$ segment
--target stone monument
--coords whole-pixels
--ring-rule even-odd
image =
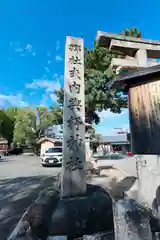
[[[85,107],[84,84],[84,49],[83,38],[66,37],[65,67],[64,92],[63,128],[63,156],[61,178],[61,190],[60,197],[56,209],[52,214],[52,220],[49,231],[49,236],[67,236],[68,239],[72,239],[79,236],[88,239],[88,237],[95,238],[92,234],[105,231],[112,230],[113,226],[112,202],[107,192],[104,193],[104,190],[98,187],[87,184],[86,177],[86,164],[85,141],[85,128],[91,127],[85,123]]]
[[[84,195],[86,192],[86,187],[85,164],[85,106],[84,87],[84,48],[83,39],[77,38],[67,37],[66,41],[65,64],[64,92],[64,99],[63,122],[63,157],[61,179],[61,193],[62,197],[71,197],[80,195]]]

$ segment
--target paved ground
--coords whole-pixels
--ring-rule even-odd
[[[17,222],[28,207],[37,197],[40,191],[46,187],[50,186],[53,182],[56,175],[60,172],[60,168],[51,167],[49,168],[43,168],[40,163],[40,158],[36,156],[11,156],[4,159],[0,161],[0,240],[6,240],[8,236],[14,227]]]

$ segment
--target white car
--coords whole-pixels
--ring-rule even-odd
[[[62,163],[62,147],[52,147],[54,148],[49,148],[44,154],[40,156],[41,158],[41,162],[42,166],[54,166],[61,165]]]

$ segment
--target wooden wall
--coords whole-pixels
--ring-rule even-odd
[[[138,154],[160,154],[160,81],[159,79],[145,79],[145,83],[135,85],[130,88],[128,93],[130,116],[131,138],[132,149],[133,153]]]

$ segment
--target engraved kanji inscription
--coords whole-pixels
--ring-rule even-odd
[[[75,108],[76,108],[79,112],[82,106],[81,101],[82,100],[79,100],[76,98],[71,98],[70,97],[69,102],[68,108],[73,111]]]
[[[79,70],[74,67],[70,70],[69,69],[69,74],[71,78],[77,77],[80,81],[81,79],[81,78]]]
[[[74,80],[72,85],[71,83],[69,86],[71,94],[74,89],[78,95],[80,92],[80,84],[77,84]]]
[[[71,116],[67,121],[69,129],[70,128],[71,128],[76,125],[76,130],[79,131],[79,126],[84,123],[82,122],[81,117],[77,117]]]
[[[78,52],[76,53],[81,52],[81,45],[75,44],[69,44],[69,50],[71,51]]]
[[[81,59],[77,56],[73,57],[75,56],[71,56],[69,59],[69,63],[73,64],[77,64],[81,65],[82,63],[81,64]]]
[[[79,138],[79,134],[76,134],[76,138],[72,137],[74,136],[70,136],[70,137],[67,141],[67,147],[71,150],[76,151],[80,150],[78,149],[81,148],[83,143],[83,139]]]
[[[83,167],[82,162],[79,157],[70,157],[70,162],[69,160],[66,164],[66,169],[70,171],[73,171],[79,169],[79,170],[83,170]]]

